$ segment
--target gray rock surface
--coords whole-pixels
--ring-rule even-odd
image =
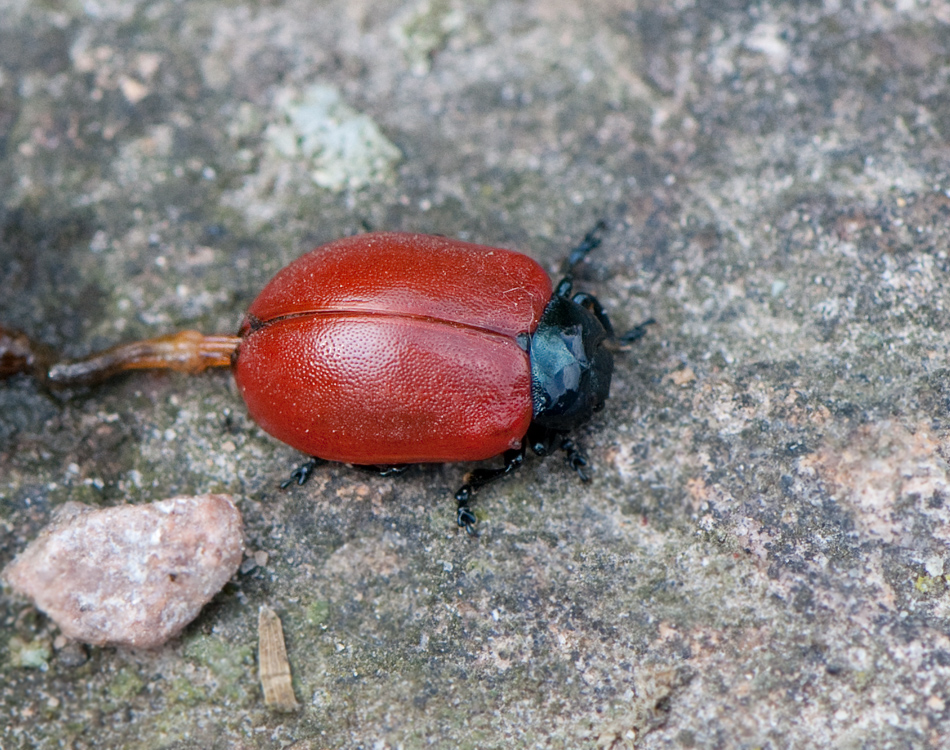
[[[597,294],[621,331],[652,315],[659,322],[617,365],[609,407],[575,437],[592,458],[592,482],[581,485],[559,459],[535,460],[479,498],[481,537],[471,541],[454,528],[451,496],[467,466],[421,467],[383,479],[339,465],[322,467],[305,488],[277,489],[300,457],[249,422],[227,373],[130,376],[68,399],[52,398],[24,379],[0,385],[0,563],[8,562],[68,498],[99,506],[218,491],[236,496],[251,547],[239,576],[174,644],[144,659],[93,647],[85,661],[58,649],[47,622],[10,596],[0,599],[0,745],[48,747],[347,747],[938,748],[950,732],[950,505],[950,260],[950,5],[946,2],[754,2],[577,0],[355,0],[244,2],[99,0],[71,3],[0,2],[0,320],[74,356],[126,339],[190,328],[234,333],[246,307],[276,270],[320,242],[367,229],[425,231],[524,250],[554,272],[567,249],[602,217],[611,231],[578,276],[578,288]],[[254,663],[257,612],[264,603],[280,613],[301,711],[277,716],[263,706]]]
[[[149,649],[161,646],[184,629],[237,570],[243,557],[242,516],[227,495],[208,495],[195,497],[178,497],[142,505],[128,505],[99,509],[71,502],[58,507],[49,526],[1,572],[4,580],[18,593],[31,599],[35,605],[55,622],[66,637],[84,643]]]

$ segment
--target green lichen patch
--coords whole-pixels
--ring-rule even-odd
[[[48,638],[40,637],[28,641],[18,636],[13,636],[8,641],[7,645],[9,664],[15,668],[22,668],[46,670],[52,657],[52,644]]]
[[[254,666],[254,648],[250,645],[241,645],[228,642],[218,637],[207,635],[196,635],[188,640],[184,648],[184,656],[207,670],[202,676],[206,685],[213,695],[220,699],[225,699],[235,705],[248,705],[258,691],[257,682]]]

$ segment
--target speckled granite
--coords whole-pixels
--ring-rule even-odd
[[[132,376],[64,400],[17,379],[0,387],[0,564],[13,558],[68,498],[103,506],[209,492],[232,493],[244,514],[250,549],[239,576],[174,643],[143,660],[106,647],[75,659],[47,620],[7,595],[0,598],[0,744],[13,746],[319,748],[621,748],[937,748],[950,730],[950,552],[947,547],[950,428],[949,310],[950,4],[926,3],[516,2],[139,2],[33,3],[0,1],[0,320],[73,355],[129,338],[189,328],[233,333],[246,306],[276,269],[320,242],[367,229],[424,231],[522,249],[554,272],[565,251],[602,217],[611,229],[577,281],[606,305],[620,330],[653,316],[658,324],[618,362],[609,408],[577,436],[594,464],[591,484],[580,485],[558,459],[535,461],[479,498],[481,538],[470,540],[455,529],[451,497],[465,466],[414,468],[402,477],[379,478],[338,465],[321,468],[306,487],[277,489],[300,457],[249,422],[227,373]],[[290,715],[269,712],[255,680],[256,613],[264,603],[281,616],[301,711]]]

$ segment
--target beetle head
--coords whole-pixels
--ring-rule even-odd
[[[613,366],[613,355],[604,345],[608,338],[607,330],[590,310],[566,297],[555,294],[546,308],[532,337],[530,347],[532,379],[533,422],[539,426],[558,431],[567,431],[590,419],[593,413],[601,408],[608,396]]]

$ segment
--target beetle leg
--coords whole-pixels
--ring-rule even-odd
[[[550,455],[555,446],[566,453],[566,460],[571,469],[576,472],[581,480],[587,482],[589,478],[583,469],[589,465],[586,457],[574,442],[562,432],[550,429],[532,425],[525,440],[537,455],[543,457]]]
[[[573,285],[573,277],[568,276],[561,279],[556,286],[551,297],[557,297],[568,298],[571,293]]]
[[[299,486],[304,485],[317,467],[325,462],[324,460],[316,457],[310,457],[308,460],[299,466],[293,471],[288,479],[281,483],[281,489],[285,489],[295,483]]]
[[[478,534],[474,527],[477,523],[477,517],[468,505],[462,505],[458,505],[456,521],[458,526],[465,529],[469,536],[477,537]]]
[[[468,500],[482,488],[486,485],[512,472],[521,466],[525,453],[525,446],[519,449],[506,451],[503,455],[505,465],[501,468],[491,469],[476,469],[469,473],[466,484],[462,486],[456,494],[456,498],[460,503]]]
[[[558,431],[535,424],[532,424],[525,438],[525,441],[534,453],[541,457],[545,457],[549,455],[556,445],[558,440],[563,439],[564,434]]]
[[[456,492],[455,497],[458,503],[457,516],[457,524],[465,529],[471,536],[476,534],[474,527],[477,522],[477,519],[469,504],[476,493],[486,485],[513,472],[522,465],[528,443],[524,440],[520,449],[506,451],[503,455],[504,461],[504,467],[495,469],[476,469],[469,473],[466,483]]]
[[[587,293],[576,293],[572,298],[572,301],[588,310],[597,318],[609,337],[613,338],[614,334],[612,325],[603,307],[595,297]]]
[[[577,446],[569,438],[565,438],[560,445],[560,449],[565,451],[567,463],[578,475],[581,480],[585,482],[589,481],[589,477],[582,469],[588,465],[588,460]]]

